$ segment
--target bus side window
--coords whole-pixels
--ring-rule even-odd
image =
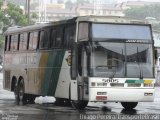
[[[40,47],[41,49],[45,49],[49,48],[49,30],[45,31],[41,31],[40,34]]]
[[[19,50],[26,50],[27,48],[27,40],[28,36],[27,38],[27,33],[22,33],[24,34],[20,34],[20,41],[19,46]]]
[[[89,31],[89,24],[84,22],[82,22],[79,24],[79,28],[78,33],[79,31],[78,36],[78,40],[83,41],[85,41],[89,39],[89,33],[88,35]]]
[[[51,34],[50,45],[51,48],[55,48],[56,47],[56,43],[55,45],[56,41],[55,42],[56,34],[56,30],[51,30]]]
[[[29,50],[35,50],[37,48],[38,38],[38,32],[31,32],[29,35]]]
[[[63,29],[57,29],[56,32],[56,46],[57,48],[61,48],[62,46],[63,41],[62,43],[63,40]]]
[[[74,43],[75,35],[75,30],[76,32],[75,27],[73,24],[73,26],[67,27],[65,30],[65,38],[64,36],[65,42],[64,40],[65,44],[65,47],[68,49],[70,49],[72,45],[73,41]]]
[[[16,51],[18,47],[18,37],[19,39],[18,35],[11,35],[11,44],[10,48],[12,51]]]

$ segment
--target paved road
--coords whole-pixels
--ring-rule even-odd
[[[121,106],[120,103],[109,103],[105,104],[93,103],[89,103],[89,106],[95,106],[93,107],[88,107],[84,110],[82,111],[78,111],[74,109],[71,107],[62,107],[51,105],[44,105],[30,104],[23,106],[19,106],[15,104],[14,99],[14,94],[10,92],[6,91],[2,89],[2,76],[0,73],[0,120],[80,120],[78,119],[85,120],[106,120],[110,119],[115,120],[120,119],[124,120],[133,119],[133,120],[142,119],[148,120],[152,118],[154,120],[159,120],[160,118],[160,91],[160,87],[156,87],[156,92],[155,101],[151,103],[147,102],[143,103],[139,103],[135,110],[129,111],[124,110]],[[102,106],[107,106],[106,110],[102,110]]]

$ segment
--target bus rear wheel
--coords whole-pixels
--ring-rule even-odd
[[[19,103],[20,101],[23,105],[26,101],[26,97],[24,91],[25,93],[24,88],[24,81],[23,83],[22,79],[18,85],[18,91]]]
[[[87,105],[88,103],[88,101],[80,100],[78,101],[71,101],[72,106],[77,109],[80,110],[84,109]]]
[[[15,101],[17,105],[19,102],[19,95],[18,88],[17,84],[14,84],[14,91]]]
[[[131,110],[137,106],[138,102],[121,102],[121,104],[125,109],[130,110]]]

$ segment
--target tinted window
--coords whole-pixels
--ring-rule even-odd
[[[56,46],[56,40],[55,42],[56,36],[56,30],[51,30],[51,35],[50,44],[51,48],[57,47]]]
[[[17,50],[18,46],[18,34],[16,35],[11,35],[11,44],[10,49],[14,51]]]
[[[63,28],[58,28],[51,30],[51,37],[50,42],[51,48],[62,48],[63,46]]]
[[[56,32],[56,44],[55,42],[56,46],[57,47],[59,48],[62,47],[63,35],[63,29],[57,29]]]
[[[19,50],[26,50],[27,46],[27,42],[28,38],[27,33],[22,33],[24,34],[20,34],[20,39]]]
[[[29,50],[35,50],[37,47],[38,36],[38,32],[33,32],[29,34]]]
[[[73,41],[74,43],[75,37],[75,30],[76,32],[75,28],[76,29],[75,25],[67,27],[66,26],[65,32],[65,36],[64,41],[65,47],[69,49],[70,48],[71,48]]]
[[[40,34],[40,48],[49,48],[49,41],[50,33],[49,32],[51,31],[48,30],[46,31],[41,31]]]

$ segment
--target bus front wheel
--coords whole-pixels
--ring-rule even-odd
[[[139,102],[121,102],[121,105],[126,109],[130,110],[136,107],[138,103]]]
[[[87,105],[88,103],[88,101],[80,100],[78,101],[71,101],[72,106],[77,109],[80,110],[84,109]]]

